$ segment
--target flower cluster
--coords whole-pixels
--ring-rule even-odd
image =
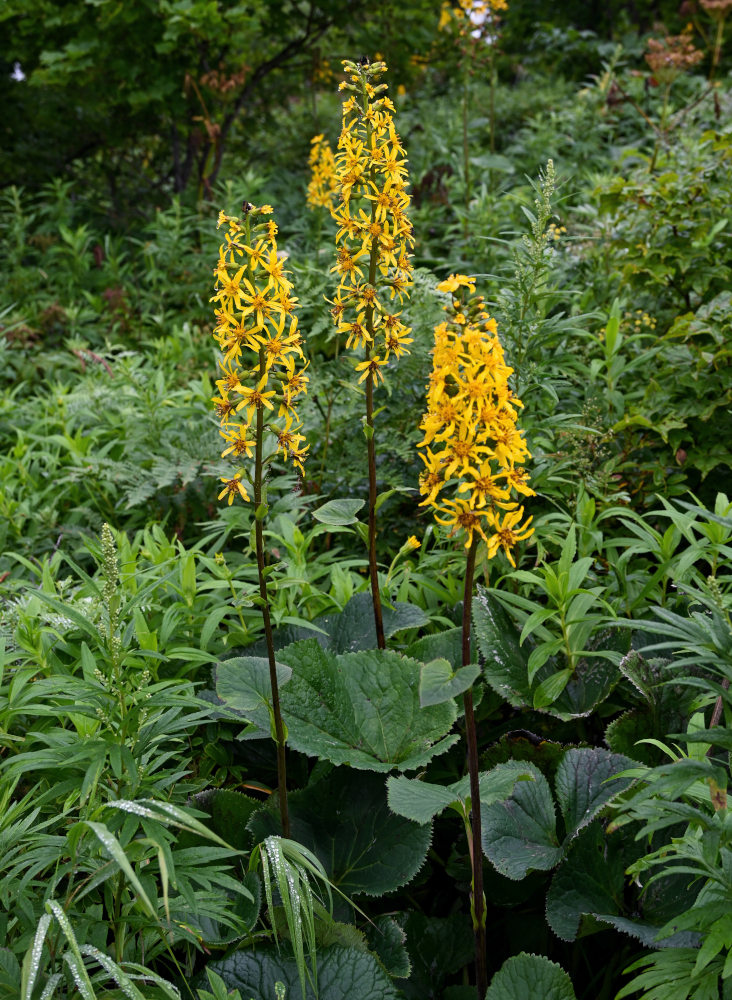
[[[507,0],[459,0],[456,4],[445,0],[442,5],[438,30],[444,30],[456,20],[462,30],[469,28],[474,37],[479,37],[484,28],[495,27],[501,13],[508,9]]]
[[[470,547],[475,532],[486,542],[489,559],[502,547],[511,563],[515,565],[511,551],[516,542],[531,536],[530,517],[522,526],[523,510],[513,498],[515,494],[533,495],[522,462],[530,456],[524,439],[517,428],[517,409],[522,405],[509,388],[508,379],[513,370],[506,364],[495,321],[485,310],[483,298],[475,295],[474,279],[454,274],[437,286],[440,291],[452,293],[450,303],[445,309],[448,318],[436,326],[433,368],[427,390],[428,407],[420,426],[424,436],[418,447],[426,468],[420,477],[421,506],[432,507],[437,521],[452,528],[451,534],[464,529]],[[444,498],[448,488],[453,499]]]
[[[663,40],[649,39],[645,59],[657,80],[662,83],[671,83],[682,72],[693,67],[703,60],[704,54],[694,46],[691,33],[685,32],[677,36],[667,36]]]
[[[273,211],[270,206],[255,207],[245,202],[242,219],[219,213],[219,226],[225,223],[227,228],[214,272],[216,281],[214,297],[216,322],[214,336],[223,355],[219,362],[221,376],[216,382],[219,392],[213,400],[221,423],[220,433],[227,444],[221,457],[230,456],[234,460],[249,459],[261,444],[265,428],[273,435],[276,443],[274,451],[290,459],[302,471],[307,448],[295,405],[296,398],[307,391],[307,362],[303,362],[302,341],[294,312],[297,304],[284,266],[286,255],[278,252],[276,240],[277,227],[274,221],[263,219]],[[222,479],[224,486],[218,499],[228,496],[229,505],[236,495],[249,501],[241,468],[231,479]]]
[[[308,161],[311,173],[311,178],[307,190],[307,203],[310,208],[315,209],[322,207],[332,210],[338,185],[335,173],[335,159],[330,145],[322,133],[313,137]]]
[[[376,383],[383,375],[381,370],[393,356],[397,358],[408,352],[410,329],[403,324],[395,299],[401,303],[411,284],[410,250],[413,245],[412,227],[407,214],[410,202],[407,190],[407,161],[392,119],[393,103],[384,95],[386,84],[374,85],[374,81],[387,69],[383,62],[360,64],[344,61],[344,67],[349,77],[339,88],[352,92],[343,105],[343,123],[335,160],[341,202],[330,211],[338,226],[336,237],[337,261],[331,272],[337,273],[339,284],[331,309],[339,333],[345,334],[347,348],[366,348],[366,360],[357,366],[362,381],[369,377]]]

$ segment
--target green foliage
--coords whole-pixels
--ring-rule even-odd
[[[282,661],[293,673],[282,689],[281,700],[283,717],[287,727],[289,744],[299,751],[331,762],[373,771],[408,770],[422,766],[455,743],[455,737],[448,735],[456,716],[454,701],[421,709],[418,692],[420,665],[415,661],[391,651],[372,650],[336,655],[321,648],[315,639],[294,643],[279,652]],[[269,706],[257,707],[252,699],[251,669],[262,675],[262,660],[251,663],[246,659],[222,663],[217,669],[217,689],[225,704],[266,732],[270,729]],[[260,679],[258,697],[263,698],[264,681]]]
[[[531,996],[541,996],[547,1000],[575,1000],[575,993],[569,976],[556,964],[541,956],[522,953],[508,960],[494,977],[486,995],[486,1000],[518,1000],[522,997]]]
[[[391,777],[387,781],[389,806],[396,813],[425,825],[449,807],[467,820],[470,813],[471,803],[469,780],[467,776],[448,786],[438,785],[417,779],[409,779],[404,776]],[[479,773],[479,786],[481,803],[487,805],[508,798],[518,780],[534,780],[534,773],[515,762],[501,764],[488,772]]]
[[[707,62],[666,85],[649,74],[628,4],[570,3],[548,13],[532,0],[512,0],[492,36],[488,73],[477,50],[463,150],[456,34],[439,31],[436,5],[294,3],[40,4],[9,0],[0,14],[5,33],[0,268],[0,998],[200,995],[203,1000],[290,1000],[297,996],[474,1000],[471,868],[464,837],[475,816],[461,745],[461,695],[472,689],[478,725],[490,1000],[529,996],[689,1000],[729,993],[728,769],[732,627],[729,322],[730,95],[725,48],[707,87],[715,25],[700,9],[693,23]],[[364,557],[362,401],[329,311],[332,234],[304,210],[305,162],[312,134],[336,135],[338,53],[383,54],[412,182],[415,279],[411,300],[396,304],[415,341],[377,396],[378,555],[388,650],[377,651]],[[283,840],[271,736],[273,713],[250,510],[215,506],[221,464],[210,406],[215,381],[206,278],[217,251],[216,210],[238,213],[243,199],[274,203],[296,285],[310,381],[303,411],[310,447],[305,480],[271,471],[265,541],[287,748],[291,833]],[[478,559],[471,662],[464,666],[461,628],[465,554],[418,506],[418,428],[443,299],[435,284],[454,270],[476,275],[504,342],[530,450],[532,539],[507,558]],[[670,34],[682,29],[674,4],[637,2],[633,14],[649,29],[660,14]],[[28,80],[9,78],[16,59]]]
[[[383,780],[378,776],[339,768],[304,789],[289,796],[288,803],[293,838],[320,859],[332,884],[346,895],[383,896],[411,881],[424,863],[431,840],[431,827],[419,825],[389,811],[394,806],[390,796],[389,807]],[[278,815],[271,807],[252,816],[248,826],[257,843],[281,829]]]
[[[333,945],[318,951],[318,993],[309,986],[303,996],[308,1000],[337,1000],[345,996],[358,996],[366,1000],[396,1000],[398,993],[375,957],[365,950]],[[256,1000],[276,1000],[278,981],[284,985],[288,999],[298,994],[298,974],[295,959],[284,945],[278,952],[272,946],[261,946],[254,951],[246,950],[236,951],[226,958],[212,962],[208,968],[220,976],[225,983],[228,991],[238,990],[242,996]]]

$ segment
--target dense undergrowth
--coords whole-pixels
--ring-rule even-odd
[[[732,832],[728,811],[732,652],[732,407],[731,312],[732,93],[722,65],[709,85],[710,59],[667,75],[646,65],[646,37],[612,40],[541,29],[515,78],[477,61],[470,77],[448,62],[412,66],[409,90],[391,78],[397,126],[409,157],[414,285],[399,309],[414,342],[376,391],[377,553],[387,650],[377,651],[369,591],[367,527],[356,515],[369,491],[362,398],[348,353],[331,320],[335,228],[326,213],[306,207],[307,159],[313,133],[337,140],[336,84],[273,108],[253,147],[231,144],[210,198],[166,196],[144,221],[120,228],[95,195],[67,179],[0,191],[0,597],[0,998],[210,996],[252,998],[475,998],[470,803],[462,694],[471,682],[479,744],[489,1000],[638,997],[678,1000],[732,997]],[[256,509],[215,499],[232,466],[219,456],[211,293],[219,210],[235,216],[243,201],[274,204],[299,309],[310,383],[299,410],[310,447],[304,479],[277,462],[270,466],[266,520],[267,576],[287,740],[290,838],[284,838],[256,551]],[[455,271],[473,275],[497,323],[530,452],[532,535],[508,556],[477,547],[472,661],[460,659],[466,551],[419,503],[421,421],[437,322],[449,297],[436,286]],[[564,75],[546,72],[553,51]]]

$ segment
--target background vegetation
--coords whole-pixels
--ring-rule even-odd
[[[732,997],[732,831],[728,811],[732,659],[732,408],[731,311],[732,96],[726,0],[547,3],[511,0],[486,39],[472,39],[432,3],[171,0],[4,2],[1,11],[0,269],[0,998],[183,996],[269,1000],[302,996],[474,1000],[467,791],[460,702],[419,703],[421,664],[440,658],[459,669],[464,550],[418,506],[419,430],[435,326],[446,298],[435,285],[456,270],[474,275],[499,325],[529,446],[534,536],[517,551],[517,566],[479,550],[473,622],[487,920],[489,1000]],[[362,500],[368,491],[359,397],[330,316],[335,227],[305,205],[311,136],[339,134],[341,58],[383,56],[410,172],[416,282],[403,313],[415,341],[378,393],[379,554],[389,651],[374,661],[363,526],[312,517],[329,500]],[[277,645],[292,676],[284,685],[292,839],[281,840],[266,685],[252,658],[264,656],[251,507],[216,503],[223,462],[211,402],[216,374],[211,293],[219,210],[238,214],[242,200],[273,204],[298,297],[311,381],[301,412],[311,446],[305,481],[275,465],[267,524]],[[384,721],[383,745],[363,747],[374,700]],[[338,687],[350,669],[366,677],[362,704]]]

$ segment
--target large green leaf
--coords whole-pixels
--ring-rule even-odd
[[[578,661],[575,671],[567,685],[551,707],[546,710],[564,720],[589,715],[597,705],[606,699],[620,678],[620,672],[613,660],[605,657],[588,655]],[[593,636],[589,648],[604,652],[609,651],[615,654],[626,654],[630,646],[630,630],[614,628],[603,630]]]
[[[519,630],[495,596],[479,586],[473,605],[474,635],[485,661],[484,675],[491,687],[515,708],[533,708],[564,720],[588,715],[610,692],[619,678],[619,670],[611,660],[599,655],[589,655],[580,659],[573,673],[568,678],[564,671],[566,663],[560,656],[550,656],[529,683],[529,660],[533,647],[530,639],[521,646]],[[593,638],[591,649],[601,651],[610,650],[614,653],[628,652],[630,635],[622,629],[606,629]]]
[[[444,786],[402,776],[396,777],[391,776],[387,781],[389,805],[394,812],[420,823],[427,823],[446,808],[453,807],[459,812],[466,812],[469,808],[470,798],[469,775],[450,785]],[[533,771],[515,762],[507,762],[479,775],[480,800],[485,806],[506,798],[512,793],[516,780],[533,779]]]
[[[616,794],[628,787],[631,779],[614,777],[619,772],[634,766],[633,760],[598,748],[572,748],[565,752],[557,768],[555,782],[557,797],[564,821],[565,833],[563,840],[557,835],[555,809],[549,784],[534,764],[521,765],[539,777],[536,781],[518,783],[507,801],[495,803],[485,811],[483,821],[483,842],[485,853],[500,873],[512,878],[521,879],[531,870],[550,870],[564,857],[572,841],[583,828],[589,824]]]
[[[386,772],[393,769],[408,770],[423,766],[435,755],[443,752],[459,738],[448,734],[458,714],[453,701],[422,709],[419,704],[420,663],[392,651],[371,650],[337,656],[321,648],[317,640],[309,639],[280,650],[279,659],[293,669],[291,680],[281,691],[281,708],[288,731],[288,742],[295,750],[339,764],[349,764],[356,768]],[[240,710],[236,685],[237,672],[228,671],[223,687],[218,680],[225,663],[217,671],[217,691],[228,707]],[[243,713],[265,733],[269,733],[269,714],[265,707]],[[251,703],[248,689],[243,693],[247,704]]]
[[[569,749],[565,754],[557,770],[555,781],[557,797],[565,822],[566,834],[565,843],[569,842],[584,826],[588,825],[599,812],[614,796],[629,786],[631,779],[612,777],[624,770],[636,766],[636,762],[626,757],[598,748]]]
[[[377,648],[377,643],[371,594],[364,592],[353,596],[342,611],[329,612],[316,618],[312,624],[318,629],[314,636],[323,647],[338,653]],[[382,615],[385,638],[389,638],[401,631],[426,625],[429,620],[420,607],[404,602],[395,602],[392,606],[382,605]],[[313,637],[313,630],[304,626],[286,625],[274,631],[274,646],[278,650],[297,641]],[[250,651],[259,655],[266,655],[266,647],[263,639],[251,646]]]
[[[548,924],[557,936],[567,941],[573,941],[577,936],[583,915],[616,915],[621,912],[623,904],[624,876],[626,861],[622,838],[617,836],[606,839],[603,829],[599,822],[594,822],[580,833],[567,858],[554,875],[546,900],[546,915]]]
[[[446,979],[464,968],[474,956],[474,942],[469,915],[463,911],[454,913],[444,918],[427,916],[418,910],[411,910],[406,923],[407,947],[412,964],[412,970],[408,981],[399,984],[408,1000],[434,1000],[442,997]]]
[[[394,978],[405,978],[409,976],[411,969],[411,964],[406,947],[406,935],[404,931],[394,919],[387,915],[381,915],[368,925],[366,932],[370,950],[375,953],[388,973]]]
[[[362,894],[377,896],[390,892],[411,881],[423,864],[431,841],[431,827],[420,825],[389,811],[383,776],[340,768],[301,791],[290,794],[288,798],[292,839],[311,850],[320,860],[332,882],[347,896]],[[258,843],[271,834],[281,835],[280,810],[267,807],[252,817],[249,828]]]
[[[243,1000],[272,1000],[276,997],[275,983],[282,982],[286,989],[287,1000],[302,997],[296,964],[288,945],[282,945],[279,951],[272,945],[262,945],[254,950],[250,949],[236,951],[223,959],[209,963],[207,967],[221,976],[229,991],[239,990]],[[376,958],[367,951],[339,946],[331,946],[318,949],[317,964],[318,1000],[343,1000],[347,998],[362,1000],[397,1000],[398,994],[389,977]],[[194,982],[194,987],[206,988],[206,978],[201,974]],[[307,1000],[316,1000],[316,995],[309,985],[306,994]]]
[[[484,811],[482,821],[482,843],[485,854],[500,873],[512,879],[521,879],[531,870],[550,870],[562,859],[563,851],[557,836],[555,808],[548,782],[537,768],[525,763],[524,768],[532,775],[534,780],[517,782],[508,800],[488,806]]]
[[[234,848],[241,851],[248,851],[252,845],[252,838],[247,829],[247,824],[252,814],[261,807],[262,802],[237,791],[217,788],[219,789],[208,789],[194,796],[195,805],[208,813],[211,818],[211,827],[214,832]]]
[[[485,1000],[577,1000],[569,975],[559,966],[542,956],[521,953],[508,959],[493,978],[486,994]]]
[[[479,649],[485,661],[484,674],[491,687],[515,708],[531,707],[533,703],[531,688],[528,681],[528,660],[530,649],[522,647],[519,642],[519,631],[498,601],[483,588],[479,586],[473,604],[473,633]]]

